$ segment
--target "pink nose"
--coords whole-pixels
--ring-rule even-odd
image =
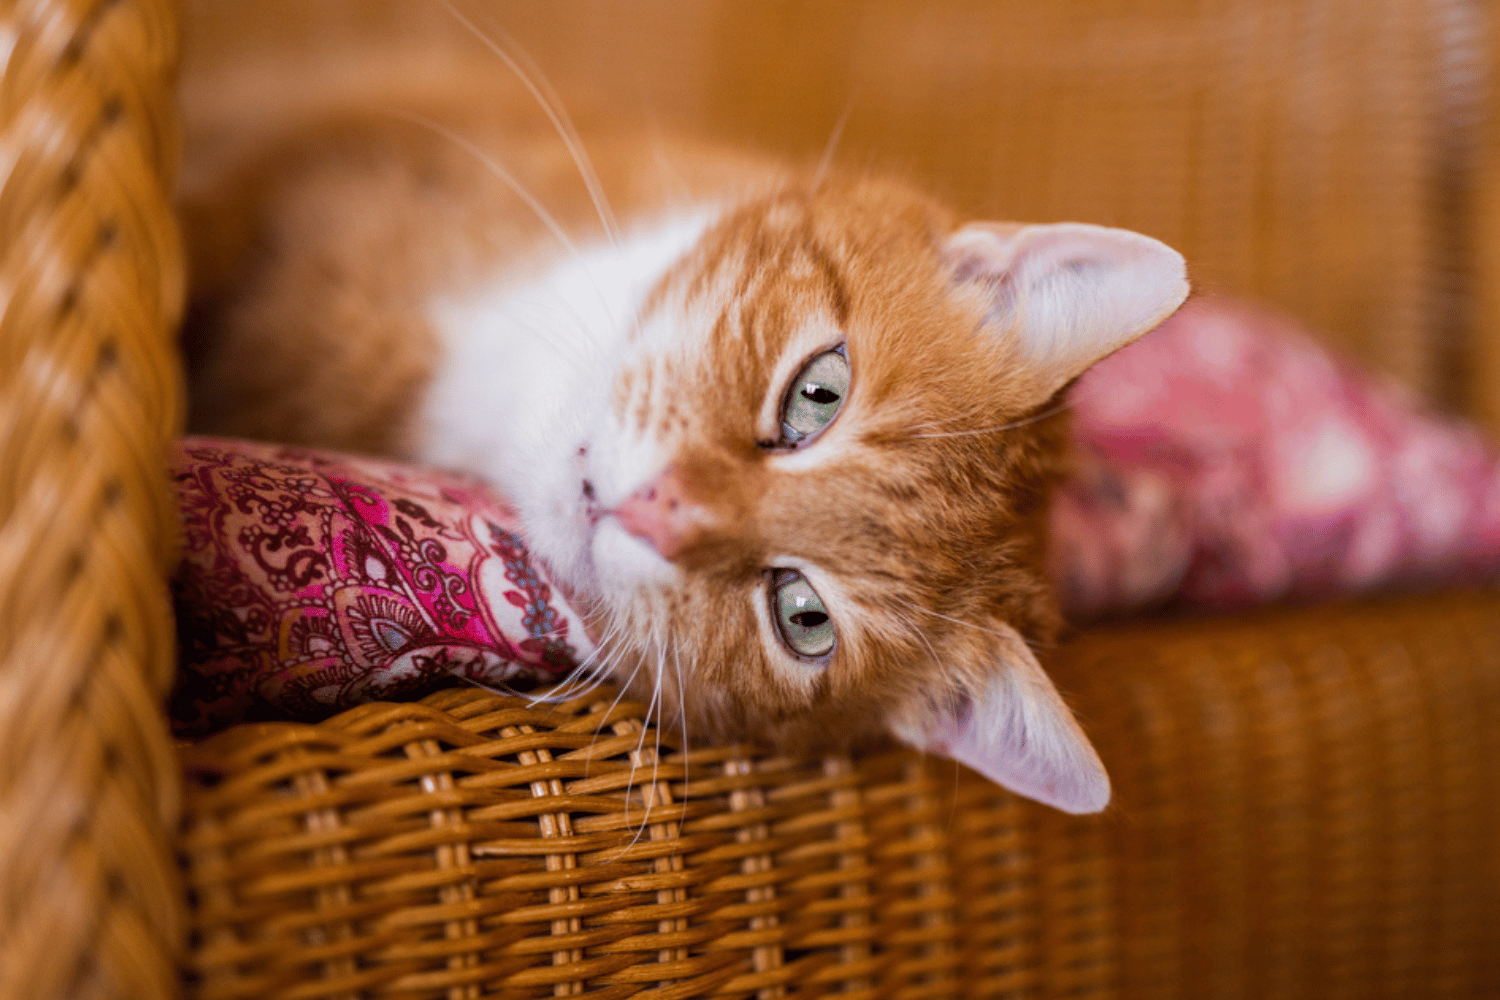
[[[613,511],[616,520],[629,533],[650,543],[664,559],[673,560],[682,549],[691,532],[706,520],[707,510],[687,497],[681,479],[674,469],[668,468],[653,482],[637,490]]]

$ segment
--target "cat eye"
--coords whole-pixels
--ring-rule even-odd
[[[816,356],[804,366],[791,383],[782,405],[781,422],[782,446],[795,446],[817,434],[834,420],[848,391],[851,379],[850,367],[845,350],[842,346]]]
[[[788,649],[800,658],[815,659],[825,656],[832,651],[836,639],[833,623],[821,598],[802,574],[794,570],[782,569],[774,572],[771,581],[771,616],[779,636]]]

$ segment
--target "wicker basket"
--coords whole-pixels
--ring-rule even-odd
[[[16,0],[3,15],[0,378],[0,997],[207,997],[732,996],[1480,996],[1500,991],[1500,733],[1500,596],[1474,592],[1262,614],[1224,621],[1131,624],[1093,631],[1060,651],[1053,668],[1113,773],[1117,802],[1102,818],[1072,818],[1017,799],[947,764],[904,753],[787,761],[749,747],[692,749],[642,726],[642,706],[597,699],[546,710],[474,692],[446,691],[415,705],[370,705],[319,725],[246,725],[196,747],[173,748],[159,711],[173,659],[164,577],[172,561],[172,510],[161,469],[181,409],[172,336],[183,275],[165,195],[175,154],[169,87],[177,40],[173,6],[152,0]],[[1157,130],[1116,136],[1129,92],[1096,117],[1067,117],[1079,94],[1056,86],[1048,147],[1057,158],[1109,136],[1142,170],[1105,188],[1098,217],[1172,235],[1139,220],[1165,182],[1218,210],[1178,220],[1221,285],[1310,302],[1330,280],[1342,340],[1383,303],[1402,302],[1363,350],[1438,395],[1459,321],[1472,227],[1453,228],[1452,173],[1476,168],[1440,125],[1450,109],[1432,82],[1460,2],[1198,4],[1131,0],[1110,7],[1137,30],[1121,37],[1115,86],[1151,78],[1128,62],[1197,50],[1261,64],[1238,97],[1241,119],[1222,119],[1224,94],[1179,80],[1192,99],[1155,104]],[[1251,119],[1277,150],[1304,134],[1347,136],[1379,205],[1338,201],[1321,214],[1318,245],[1343,247],[1335,264],[1303,275],[1275,255],[1295,243],[1297,171],[1203,158],[1202,130]],[[1340,60],[1393,58],[1386,98],[1257,103],[1287,42],[1348,38]],[[964,16],[1015,19],[1010,53],[1115,52],[1081,28],[1087,18],[1009,2],[975,12]],[[1027,198],[1039,206],[1059,176],[1104,173],[1058,160]],[[816,5],[818,30],[838,36],[853,7]],[[763,44],[791,8],[777,2],[746,34]],[[613,24],[610,4],[569,13],[579,23]],[[1372,114],[1387,126],[1391,152],[1367,141]],[[1277,215],[1240,204],[1253,180]],[[1313,148],[1315,174],[1341,153],[1328,143]],[[748,131],[768,121],[725,99]],[[1391,224],[1388,250],[1368,245],[1382,218]],[[938,139],[911,131],[913,163]],[[1420,307],[1446,295],[1458,303],[1429,319]],[[697,13],[710,26],[727,17],[727,2]],[[1157,21],[1164,48],[1141,48]],[[1342,14],[1362,29],[1329,34]]]
[[[1496,853],[1499,734],[1484,717],[1500,700],[1500,599],[1452,596],[1210,623],[1101,631],[1070,647],[1057,673],[1112,769],[1118,803],[1102,818],[1073,818],[1016,798],[951,764],[898,752],[867,759],[784,760],[743,747],[676,752],[640,727],[642,705],[583,702],[548,711],[472,691],[447,691],[414,705],[371,705],[319,726],[248,726],[188,752],[190,825],[183,841],[199,939],[190,961],[198,995],[212,997],[648,995],[652,996],[1467,996],[1496,983],[1500,871]]]

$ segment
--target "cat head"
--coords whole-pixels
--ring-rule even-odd
[[[1182,257],[1156,241],[1134,233],[1085,225],[954,224],[942,208],[898,185],[861,181],[773,195],[729,213],[660,281],[636,320],[601,420],[581,449],[578,490],[589,528],[586,547],[601,630],[626,679],[695,732],[763,739],[807,749],[890,731],[912,745],[953,756],[1010,788],[1068,811],[1097,811],[1109,801],[1109,783],[1101,763],[1031,651],[1053,638],[1058,615],[1042,571],[1044,506],[1067,450],[1058,396],[1087,366],[1159,324],[1189,291]]]

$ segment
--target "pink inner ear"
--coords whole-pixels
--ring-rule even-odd
[[[956,704],[945,706],[928,703],[907,706],[905,713],[892,720],[893,733],[913,746],[952,757],[1012,791],[1073,814],[1092,813],[1106,808],[1111,794],[1109,778],[1098,755],[1021,635],[1008,625],[996,621],[992,630],[997,639],[995,673],[977,689],[970,688]]]
[[[1161,323],[1185,298],[1189,289],[1182,256],[1154,239],[1130,231],[1073,223],[1026,226],[975,222],[950,235],[945,248],[959,282],[981,279],[993,298],[991,312],[996,329],[1014,337],[1023,357],[1047,377],[1047,391],[1053,391],[1098,360]]]
[[[1099,812],[1107,806],[1111,792],[1108,777],[1098,757],[1069,714],[1062,719],[1040,717],[1028,708],[1024,697],[1006,697],[1000,705],[992,698],[978,704],[968,702],[954,714],[944,713],[928,734],[927,748],[954,758],[1010,790],[1066,812],[1076,814]]]

